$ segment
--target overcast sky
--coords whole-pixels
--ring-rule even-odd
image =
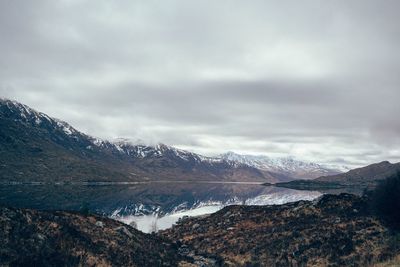
[[[0,8],[0,95],[22,102],[51,116],[65,120],[79,130],[94,136],[109,139],[121,137],[153,143],[160,142],[209,155],[221,153],[229,150],[242,153],[276,156],[289,155],[318,162],[356,166],[384,160],[400,162],[400,15],[400,1],[394,0],[378,1],[324,1],[214,1],[107,1],[33,1],[1,0]]]

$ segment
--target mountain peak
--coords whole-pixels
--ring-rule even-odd
[[[49,116],[30,107],[17,101],[3,98],[0,101],[0,117],[2,117],[29,124],[36,127],[46,128],[52,128],[56,130],[60,130],[67,135],[72,136],[84,135],[81,133],[66,122],[58,119],[49,117]]]

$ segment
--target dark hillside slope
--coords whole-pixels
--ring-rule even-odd
[[[0,99],[0,182],[82,182],[95,181],[107,182],[130,181],[169,180],[207,181],[244,181],[275,182],[289,179],[283,175],[262,171],[247,165],[215,158],[209,158],[161,144],[156,146],[134,145],[124,142],[113,143],[97,139],[81,133],[65,122],[50,117],[43,113],[38,112],[18,102]]]
[[[221,257],[226,266],[368,266],[373,263],[385,260],[399,253],[392,246],[390,231],[377,219],[369,215],[367,200],[350,194],[325,195],[317,201],[303,201],[281,205],[269,206],[228,206],[218,212],[202,218],[191,218],[184,220],[176,226],[161,233],[172,240],[178,240],[190,250],[212,257]]]
[[[374,184],[378,181],[383,180],[395,174],[400,171],[400,163],[393,164],[387,161],[383,161],[383,162],[372,164],[365,167],[354,169],[342,174],[340,174],[329,176],[320,177],[314,180],[316,181],[327,182],[334,182],[339,183],[345,185],[366,184],[366,185],[370,184]]]
[[[85,216],[77,213],[59,212],[50,212],[4,208],[0,208],[0,266],[135,266],[139,267],[146,266],[177,266],[179,259],[176,249],[174,245],[154,235],[145,234],[119,222],[102,217],[94,216]]]

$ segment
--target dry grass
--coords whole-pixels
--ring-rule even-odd
[[[374,264],[370,267],[399,267],[400,265],[400,254],[396,256],[392,259],[381,263]]]

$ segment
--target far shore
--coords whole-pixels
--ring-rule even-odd
[[[14,181],[4,182],[0,182],[0,185],[130,185],[141,184],[164,183],[183,183],[206,184],[232,184],[255,185],[265,185],[265,182],[250,182],[228,181],[201,181],[179,180],[159,180],[157,181],[131,181],[109,182],[101,182],[97,181],[89,182],[42,182],[38,181],[30,182],[24,182]]]

